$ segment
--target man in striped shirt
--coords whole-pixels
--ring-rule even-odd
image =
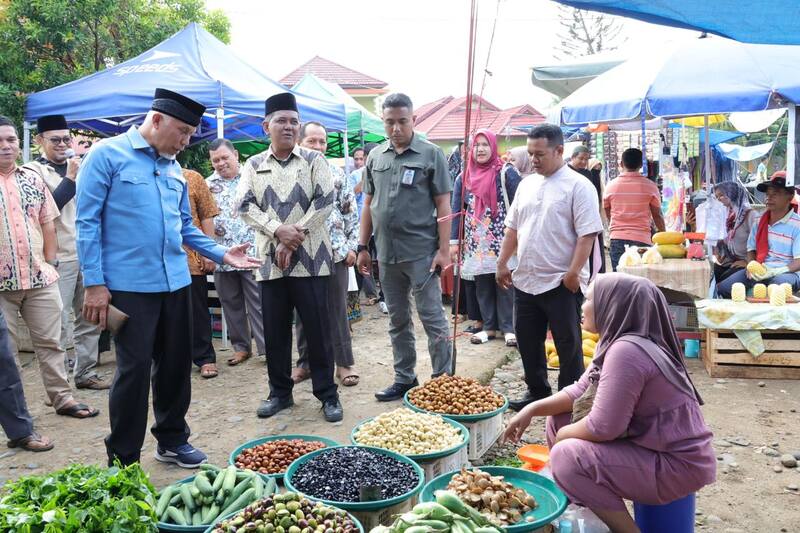
[[[743,283],[748,289],[757,283],[772,284],[790,283],[794,291],[800,290],[800,277],[797,273],[800,269],[800,216],[793,209],[791,202],[794,197],[795,187],[786,185],[785,171],[775,172],[769,181],[758,184],[757,189],[766,193],[765,200],[766,210],[752,227],[747,246],[748,261],[757,260],[765,266],[767,271],[763,276],[751,275],[745,270],[741,270],[722,281],[716,289],[722,298],[730,298],[731,290],[734,283]]]
[[[613,270],[616,271],[619,260],[625,250],[625,245],[642,246],[651,246],[651,219],[659,231],[664,231],[664,220],[660,209],[661,199],[657,185],[640,173],[644,156],[640,150],[633,147],[622,152],[621,165],[624,171],[606,186],[603,203],[607,218],[610,222],[610,256]]]

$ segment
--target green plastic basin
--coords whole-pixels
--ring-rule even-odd
[[[504,528],[507,533],[521,533],[535,530],[548,524],[563,514],[568,504],[567,498],[552,480],[531,471],[510,467],[491,467],[487,466],[479,469],[493,476],[504,476],[505,480],[514,486],[523,489],[536,499],[538,506],[524,515],[522,521]],[[458,472],[450,472],[437,477],[427,483],[420,494],[420,501],[435,501],[434,493],[438,490],[445,490],[452,477]],[[529,517],[534,517],[532,522],[525,521]]]
[[[504,402],[501,407],[490,412],[476,414],[460,415],[433,412],[418,407],[411,402],[408,394],[417,388],[415,387],[406,392],[403,398],[404,405],[415,411],[443,416],[443,417],[463,423],[469,423],[476,422],[490,418],[507,410],[509,405],[508,400],[505,396],[499,393],[503,398]]]
[[[440,451],[423,454],[408,454],[404,456],[416,461],[424,461],[433,460],[448,456],[458,451],[469,444],[469,431],[463,425],[456,421],[437,414],[440,417],[447,423],[451,425],[460,431],[463,438],[461,443]],[[375,418],[370,418],[361,422],[351,431],[350,440],[355,445],[362,445],[356,441],[355,436],[359,429],[365,424],[373,420]],[[425,413],[428,414],[435,414],[433,413]]]
[[[318,450],[305,455],[294,461],[288,468],[284,477],[284,483],[287,490],[301,494],[311,500],[320,501],[328,505],[349,511],[372,511],[389,507],[413,497],[421,490],[424,483],[424,472],[418,464],[406,456],[381,448],[356,445],[358,446],[340,446]],[[319,455],[332,449],[345,447],[360,448],[391,457],[401,462],[411,465],[417,474],[419,479],[416,485],[409,491],[399,496],[385,500],[365,502],[344,502],[324,500],[302,492],[292,485],[291,478],[301,465]],[[343,472],[343,476],[348,474]]]
[[[327,447],[339,446],[338,442],[328,438],[310,435],[275,435],[277,436],[264,437],[248,441],[236,448],[229,456],[229,464],[234,466],[236,458],[244,450],[270,441],[281,440],[292,440],[297,439],[307,441],[317,441],[325,443]],[[282,481],[284,473],[266,474],[257,473],[264,479],[274,478],[278,481]]]

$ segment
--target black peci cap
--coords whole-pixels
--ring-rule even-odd
[[[65,117],[62,115],[49,115],[38,118],[37,122],[37,129],[39,134],[49,131],[60,130],[65,130],[69,129]]]
[[[191,126],[197,127],[200,123],[206,107],[199,103],[187,97],[173,91],[161,88],[156,88],[151,108],[156,111],[173,117]]]
[[[288,93],[278,93],[265,100],[265,116],[275,112],[285,110],[298,112],[298,110],[295,95],[287,92]]]

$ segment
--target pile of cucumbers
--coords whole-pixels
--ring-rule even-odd
[[[232,465],[224,469],[211,465],[205,464],[200,466],[200,471],[192,481],[168,486],[160,492],[156,507],[156,513],[161,523],[189,526],[211,525],[218,518],[242,509],[251,503],[274,493],[276,486],[275,478],[264,481],[255,471],[239,470]]]

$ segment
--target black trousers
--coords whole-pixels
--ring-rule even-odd
[[[208,308],[208,287],[207,278],[204,273],[203,275],[191,275],[192,317],[193,332],[192,357],[193,363],[199,367],[205,364],[216,363],[216,354],[212,342],[212,330],[211,319]]]
[[[530,393],[537,398],[542,398],[550,395],[552,391],[548,381],[546,356],[544,344],[549,326],[559,357],[560,370],[558,380],[558,389],[560,390],[578,380],[584,371],[580,320],[583,297],[581,292],[572,293],[563,284],[542,294],[532,295],[515,288],[515,325],[518,347],[522,359],[526,382]]]
[[[334,381],[334,356],[331,338],[331,321],[328,303],[328,277],[290,277],[260,282],[262,298],[265,344],[267,353],[267,366],[270,390],[270,397],[284,398],[291,395],[293,386],[291,377],[292,363],[292,329],[293,313],[296,309],[302,321],[308,348],[308,362],[311,375],[313,393],[320,401],[335,398],[337,394],[337,387]]]
[[[113,304],[129,316],[127,323],[115,337],[117,371],[109,395],[109,409],[111,432],[105,439],[110,464],[116,457],[125,465],[138,461],[144,440],[147,422],[149,393],[152,384],[155,423],[150,430],[160,445],[171,447],[185,444],[191,432],[185,420],[191,397],[191,380],[192,315],[191,286],[173,292],[143,293],[111,291]]]
[[[14,440],[26,437],[33,433],[33,421],[28,411],[24,395],[23,385],[11,345],[10,338],[5,318],[0,310],[0,424],[8,439]]]

